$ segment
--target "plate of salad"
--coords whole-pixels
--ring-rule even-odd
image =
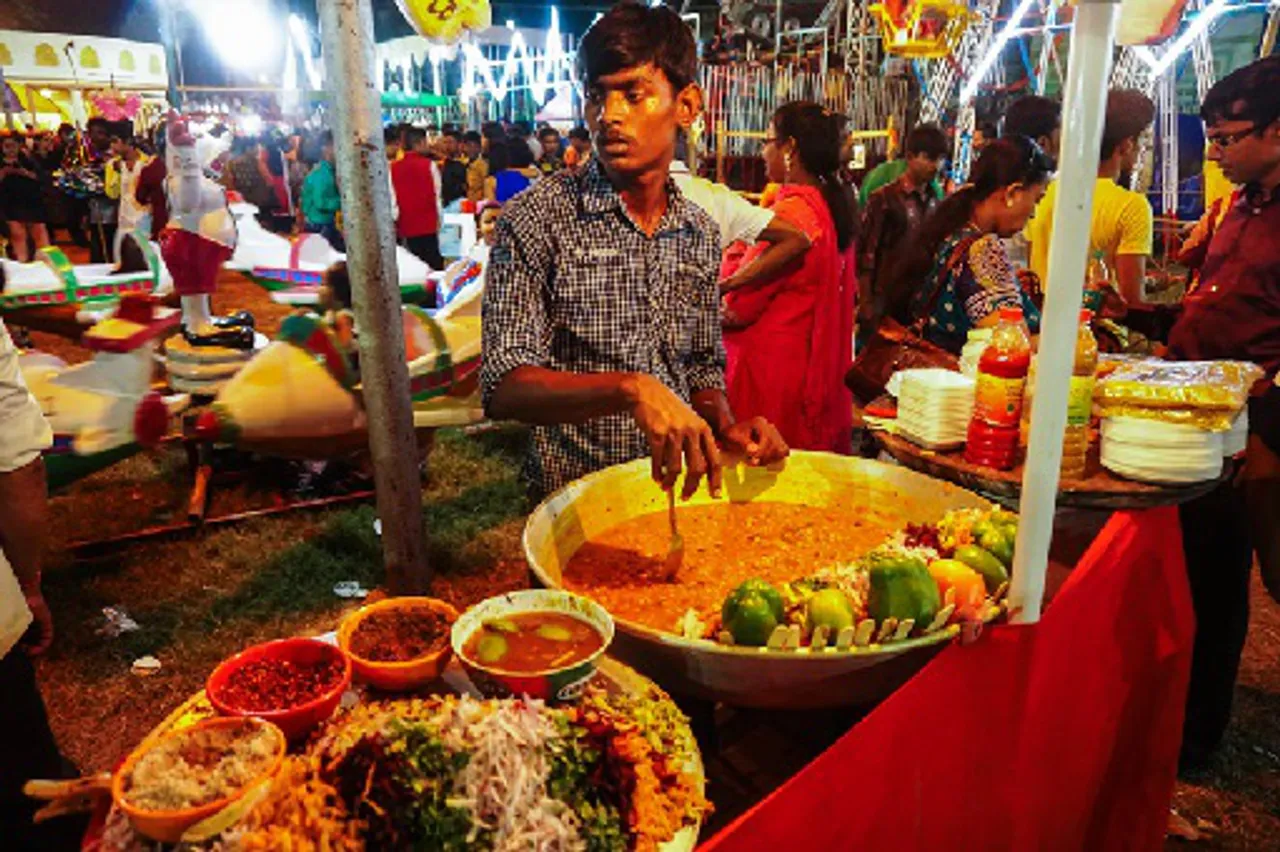
[[[351,693],[337,714],[287,755],[268,789],[196,827],[178,848],[230,852],[283,849],[348,851],[405,849],[573,852],[688,852],[695,847],[701,821],[710,811],[700,755],[686,718],[659,687],[617,662],[604,658],[597,678],[576,704],[556,706],[525,698],[485,699],[473,691],[455,661],[437,692],[412,696]],[[157,848],[113,810],[103,830],[101,849],[130,852]],[[213,713],[202,693],[172,714],[153,734],[188,725]]]

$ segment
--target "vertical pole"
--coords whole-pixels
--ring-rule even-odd
[[[1067,405],[1087,258],[1094,186],[1099,158],[1108,80],[1119,4],[1118,0],[1080,0],[1073,26],[1063,109],[1064,126],[1049,256],[1045,304],[1042,318],[1035,394],[1020,506],[1021,522],[1018,533],[1010,592],[1010,617],[1014,623],[1034,623],[1040,618],[1058,486]]]
[[[392,595],[427,592],[431,577],[427,561],[415,438],[404,339],[387,162],[383,150],[379,91],[376,85],[371,0],[318,0],[327,86],[330,90],[338,177],[346,226],[347,257],[359,336],[363,397],[368,420],[387,582]]]
[[[166,59],[168,84],[167,89],[167,98],[172,109],[181,111],[182,62],[174,11],[175,0],[158,0],[162,8],[163,16],[161,29]]]

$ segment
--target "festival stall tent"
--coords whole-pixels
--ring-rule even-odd
[[[144,99],[161,98],[168,84],[168,72],[163,48],[161,44],[113,38],[69,34],[0,30],[0,71],[14,98],[0,97],[10,109],[17,105],[15,119],[24,124],[32,115],[40,126],[55,127],[64,120],[81,124],[91,116],[101,114],[111,120],[133,117]]]

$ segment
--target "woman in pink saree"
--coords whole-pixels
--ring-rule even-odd
[[[763,416],[772,421],[792,448],[847,453],[851,450],[852,398],[842,380],[851,362],[856,290],[855,267],[856,207],[851,194],[839,178],[842,117],[811,103],[797,102],[784,105],[775,114],[764,150],[769,179],[782,184],[773,208],[777,215],[804,230],[812,246],[801,261],[770,282],[728,291],[724,299],[724,338],[728,359],[726,376],[729,400],[738,416]],[[758,243],[722,271],[722,281],[739,265],[749,264],[765,247]]]

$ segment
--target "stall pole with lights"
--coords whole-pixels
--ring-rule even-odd
[[[390,186],[380,115],[380,96],[376,83],[371,0],[318,0],[327,85],[332,97],[336,165],[346,226],[347,260],[359,337],[361,376],[375,479],[387,584],[393,595],[426,593],[431,581],[421,504],[421,489],[399,293],[394,222],[391,215]]]

